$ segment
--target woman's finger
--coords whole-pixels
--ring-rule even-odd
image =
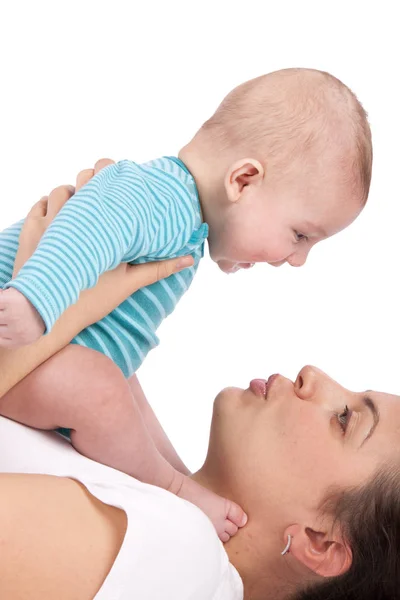
[[[28,214],[25,220],[25,222],[30,219],[37,219],[46,216],[47,212],[48,200],[48,196],[44,196],[37,202],[33,205]]]
[[[79,172],[76,179],[76,183],[75,187],[76,191],[79,191],[94,175],[94,169],[86,169]]]
[[[38,202],[33,205],[26,218],[22,227],[19,238],[19,243],[13,266],[13,278],[16,276],[21,268],[34,252],[47,226],[46,219],[48,204],[48,197],[44,195]]]
[[[64,185],[56,188],[50,193],[48,198],[47,213],[47,219],[50,223],[68,200],[73,196],[75,192],[75,188],[70,185]]]
[[[128,269],[126,275],[126,283],[128,295],[141,288],[156,282],[193,265],[194,263],[193,257],[189,255],[190,256],[180,257],[163,261],[149,263],[145,263],[137,265],[128,265]]]
[[[101,170],[105,167],[116,163],[112,159],[104,158],[97,161],[94,166],[94,173],[95,175]]]
[[[108,271],[102,274],[95,288],[88,289],[82,292],[79,298],[79,303],[73,306],[73,309],[79,305],[80,325],[79,331],[91,324],[101,319],[140,288],[144,287],[193,265],[194,261],[191,256],[187,256],[164,261],[134,265],[122,263],[112,271]],[[96,295],[99,301],[92,301]],[[68,309],[72,315],[72,308]]]
[[[98,160],[95,164],[93,169],[86,169],[80,172],[77,177],[76,182],[76,192],[91,180],[90,179],[105,167],[111,164],[115,164],[113,160],[106,158]]]

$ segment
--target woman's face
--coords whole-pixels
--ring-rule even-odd
[[[332,488],[342,489],[366,482],[383,462],[400,457],[400,397],[371,391],[358,393],[348,391],[315,367],[303,367],[294,383],[281,375],[274,375],[267,380],[254,380],[248,389],[227,388],[218,395],[215,402],[210,447],[205,467],[215,481],[222,480],[224,489],[251,514],[265,515],[269,520],[273,519],[277,527],[320,512],[321,505]]]

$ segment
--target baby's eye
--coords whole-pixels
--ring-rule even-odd
[[[303,240],[307,240],[307,236],[295,230],[294,229],[295,238],[297,242]]]
[[[343,432],[344,433],[345,433],[351,416],[352,412],[348,407],[347,405],[346,405],[342,412],[337,414],[337,419],[340,426]]]

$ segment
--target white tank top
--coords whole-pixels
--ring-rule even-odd
[[[128,523],[125,538],[112,568],[94,600],[243,600],[243,585],[238,573],[229,562],[228,557],[209,520],[197,507],[159,488],[144,484],[124,474],[90,460],[77,453],[68,442],[55,433],[37,431],[0,417],[0,472],[46,474],[73,478],[79,481],[97,498],[106,504],[121,508],[126,513]]]

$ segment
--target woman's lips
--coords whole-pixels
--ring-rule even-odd
[[[263,379],[255,379],[250,382],[250,389],[257,395],[263,396],[266,400],[269,390],[274,381],[279,375],[277,374],[273,374],[267,380]]]

